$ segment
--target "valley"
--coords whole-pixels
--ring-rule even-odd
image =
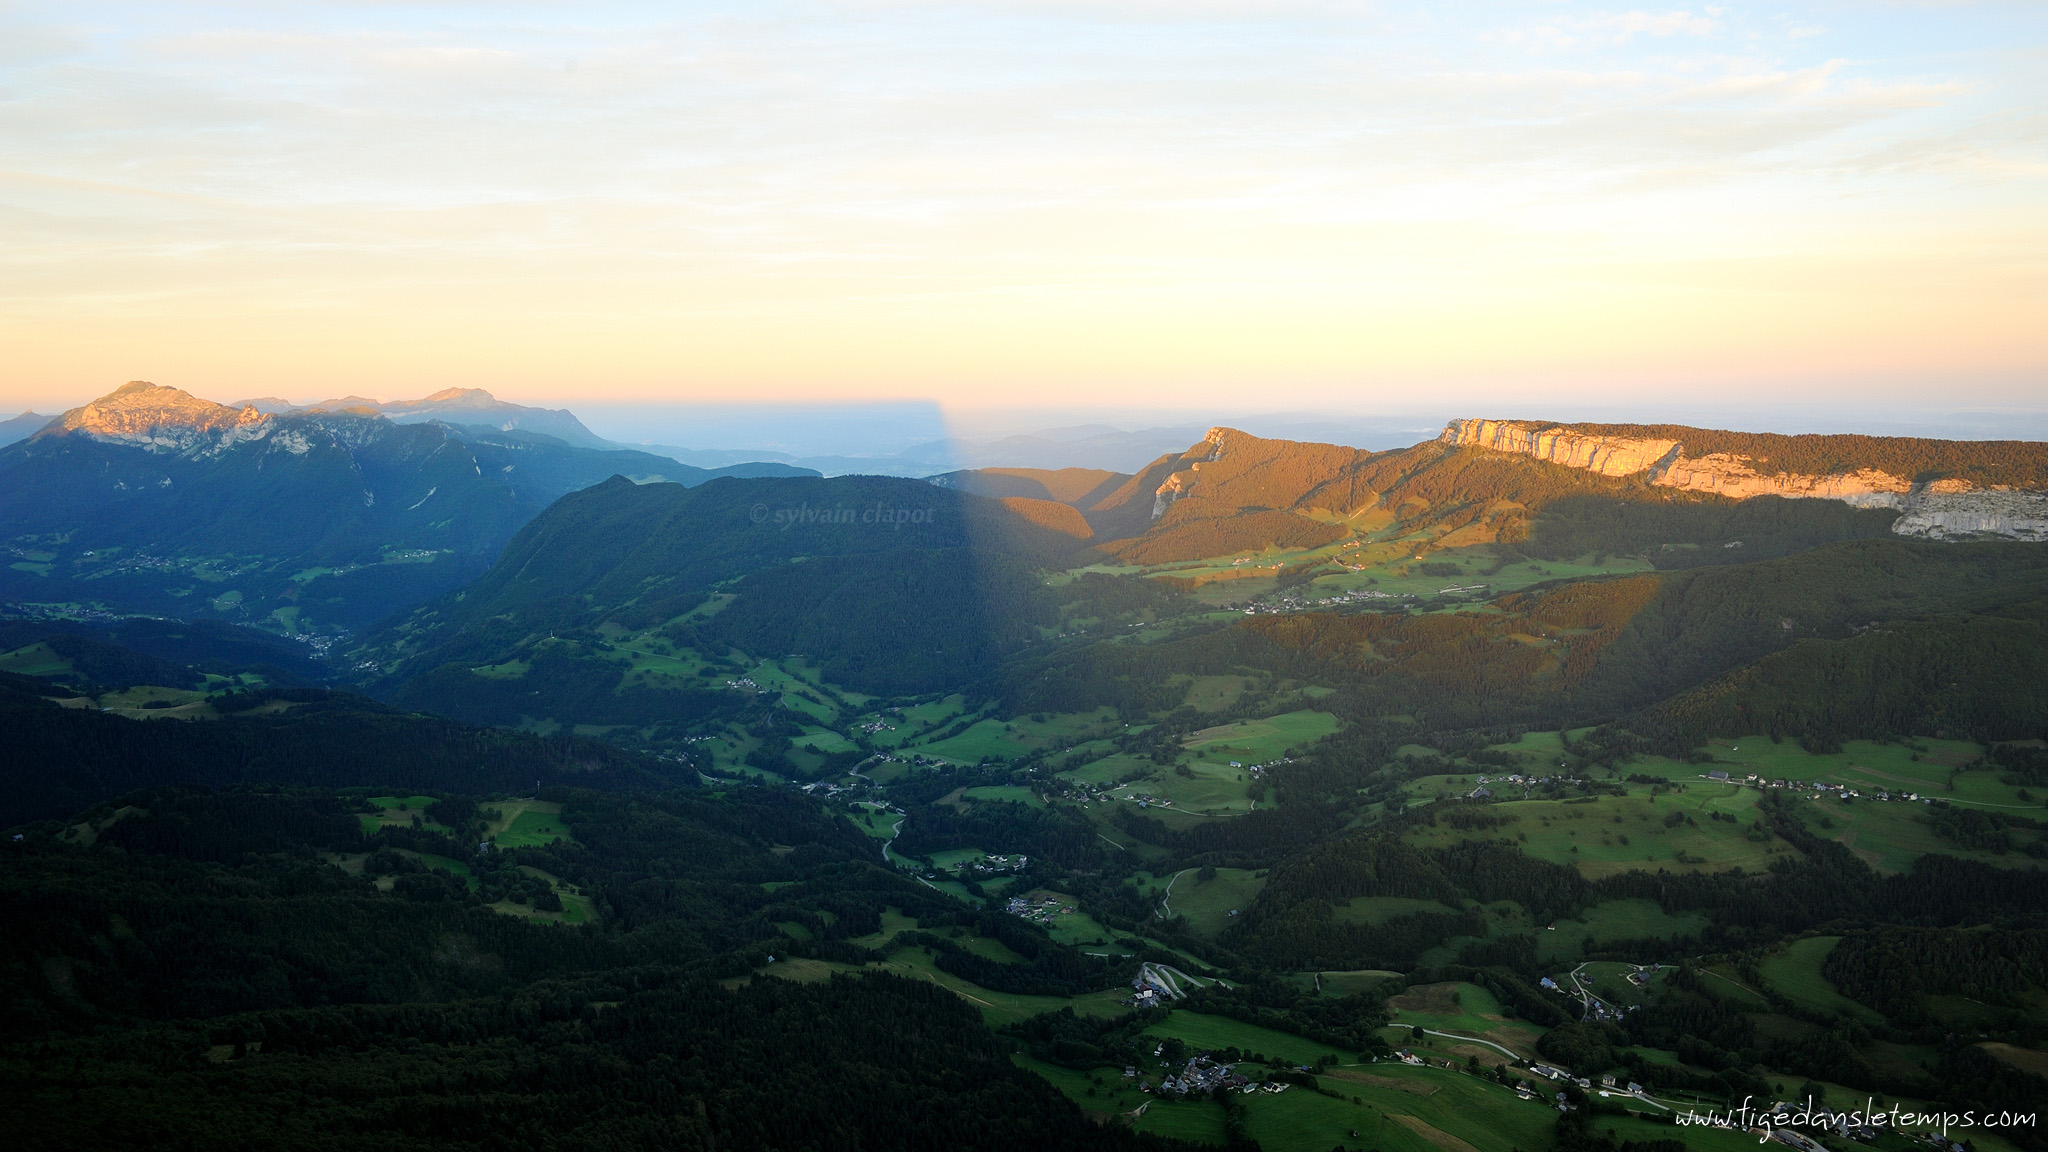
[[[25,530],[0,636],[0,699],[16,738],[0,758],[13,853],[0,864],[20,933],[10,945],[11,1077],[46,1104],[71,1091],[47,1055],[100,1069],[92,1097],[131,1135],[185,1106],[113,1090],[151,1059],[181,1070],[206,1108],[282,1124],[276,1075],[321,1085],[447,1066],[509,1099],[520,1061],[591,1061],[538,1092],[559,1131],[607,1082],[704,1110],[635,1105],[634,1132],[737,1130],[765,1104],[712,1104],[732,1070],[873,1063],[874,1098],[837,1107],[871,1135],[934,1082],[1047,1146],[1606,1150],[1733,1147],[1750,1132],[1674,1126],[1673,1114],[1754,1098],[2034,1106],[2048,1001],[2041,918],[2048,915],[2048,552],[2022,531],[1898,532],[1906,507],[1828,498],[1803,479],[1740,498],[1658,479],[1676,462],[1744,450],[1746,475],[1853,476],[1858,458],[1961,490],[2042,448],[1740,441],[1694,429],[1649,438],[1587,428],[1498,448],[1455,424],[1442,439],[1384,453],[1261,439],[1225,428],[1137,473],[954,472],[944,486],[894,477],[726,476],[688,485],[618,473],[552,491],[475,488],[496,518],[367,526],[347,547],[173,553],[202,530],[151,504],[157,543],[48,540]],[[198,408],[196,469],[334,416]],[[411,1140],[423,1120],[325,1088],[328,1120]],[[487,437],[387,419],[374,436],[415,435],[477,479]],[[21,589],[109,587],[150,573],[130,600],[72,613]],[[170,581],[219,587],[202,622],[148,617]],[[759,1047],[719,1054],[690,1012],[731,1021]],[[337,616],[311,594],[351,578],[381,589]],[[900,1017],[936,1038],[918,1054],[875,1049]],[[2038,1149],[2033,1132],[1971,1128],[1975,1149]],[[803,1043],[759,1022],[787,1010],[817,1020]],[[437,1080],[424,1107],[462,1112],[461,1090]],[[57,434],[2,450],[28,470]],[[690,1059],[647,1064],[645,1036]],[[64,452],[152,451],[89,439]]]

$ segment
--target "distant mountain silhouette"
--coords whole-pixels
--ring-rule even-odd
[[[177,389],[133,381],[0,451],[0,531],[17,560],[0,573],[0,598],[259,624],[287,631],[354,629],[480,575],[519,526],[558,497],[617,475],[695,484],[722,474],[644,453],[579,447],[547,434],[427,421],[402,424],[371,410],[295,409],[278,414],[213,403]],[[796,471],[780,464],[731,469],[746,474]],[[455,398],[483,412],[475,395]]]
[[[0,447],[22,440],[40,430],[55,418],[30,411],[4,420],[0,420]]]

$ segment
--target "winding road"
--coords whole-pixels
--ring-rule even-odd
[[[1203,981],[1172,966],[1147,962],[1141,965],[1140,978],[1163,991],[1173,999],[1183,998],[1186,994],[1181,988],[1181,982],[1185,982],[1189,989],[1200,989]]]
[[[1181,876],[1191,869],[1182,869],[1172,877],[1163,893],[1158,915],[1161,920],[1171,919],[1170,898],[1171,890],[1173,886]]]

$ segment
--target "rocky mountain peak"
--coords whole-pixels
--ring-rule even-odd
[[[131,381],[105,396],[70,411],[38,435],[43,436],[75,433],[137,445],[154,450],[184,450],[200,438],[223,438],[223,443],[252,437],[270,418],[253,407],[235,408],[199,398],[180,389],[156,385],[146,381]]]
[[[391,407],[416,407],[471,408],[486,409],[499,406],[500,402],[487,390],[475,388],[452,387],[441,390],[415,401],[393,403]]]

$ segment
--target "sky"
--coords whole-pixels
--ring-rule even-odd
[[[917,400],[962,409],[1546,412],[1633,419],[1680,404],[1915,412],[2048,410],[2048,3],[1807,3],[1640,8],[1543,0],[1352,3],[1275,0],[749,3],[0,2],[0,412],[69,407],[135,378],[212,397],[414,396],[456,385],[545,406]]]

